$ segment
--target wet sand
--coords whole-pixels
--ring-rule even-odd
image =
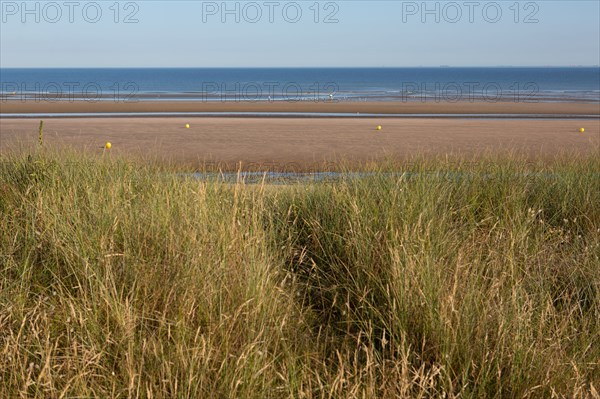
[[[300,102],[281,101],[265,102],[242,102],[160,101],[118,102],[108,100],[99,102],[81,101],[33,101],[5,100],[0,102],[0,114],[39,113],[119,113],[142,112],[290,112],[317,113],[418,114],[430,115],[445,114],[490,114],[499,116],[505,114],[531,114],[552,116],[587,115],[600,115],[600,103],[572,102],[540,102],[536,103],[507,101],[503,102],[422,102],[418,101],[404,102],[337,102],[333,101],[317,102],[306,101]]]
[[[548,119],[477,119],[351,118],[347,119],[333,118],[196,118],[58,118],[45,120],[45,141],[48,146],[65,146],[100,154],[102,145],[109,140],[112,144],[111,154],[129,156],[147,156],[191,166],[199,166],[205,163],[216,163],[225,168],[234,169],[241,163],[243,169],[264,170],[311,170],[323,163],[347,162],[356,164],[384,159],[408,160],[416,156],[440,156],[453,155],[476,157],[485,154],[519,153],[532,158],[551,157],[561,154],[598,154],[600,147],[600,119],[584,120]],[[5,153],[36,142],[39,119],[0,118],[0,153]],[[381,132],[374,129],[378,125],[383,125]],[[585,127],[585,133],[579,133],[579,127]],[[185,128],[185,123],[190,123],[190,129]]]

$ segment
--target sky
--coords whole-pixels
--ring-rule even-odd
[[[596,66],[600,64],[600,0],[487,1],[383,1],[361,0],[323,1],[167,1],[148,0],[136,1],[10,1],[0,0],[0,67],[338,67],[464,66]]]

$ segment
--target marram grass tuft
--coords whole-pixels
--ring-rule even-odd
[[[391,173],[383,166],[360,178],[350,174],[335,181],[282,185],[225,183],[188,178],[164,166],[107,157],[98,159],[66,152],[41,151],[34,155],[4,155],[0,164],[0,225],[0,397],[371,398],[412,397],[510,398],[597,397],[600,384],[600,156],[529,163],[517,158],[483,160],[473,163],[444,160],[423,161],[411,164],[409,173]]]

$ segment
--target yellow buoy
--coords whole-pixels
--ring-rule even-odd
[[[187,124],[184,126],[188,129],[191,127],[189,126],[191,125]]]
[[[106,148],[104,149],[109,149],[113,146],[112,145],[110,142],[106,142],[104,147]]]
[[[585,130],[583,127],[579,129],[580,133],[584,133],[585,131]]]
[[[380,125],[379,124],[376,128],[376,130],[380,131],[381,129],[382,131],[382,126]]]

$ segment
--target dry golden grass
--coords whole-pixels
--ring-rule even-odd
[[[0,169],[0,372],[0,397],[299,398],[481,397],[500,398],[597,398],[600,382],[600,155],[533,165],[518,159],[491,159],[473,164],[440,160],[411,164],[411,174],[390,174],[382,167],[366,177],[281,186],[233,184],[187,178],[162,166],[44,151],[30,155],[4,155]]]

